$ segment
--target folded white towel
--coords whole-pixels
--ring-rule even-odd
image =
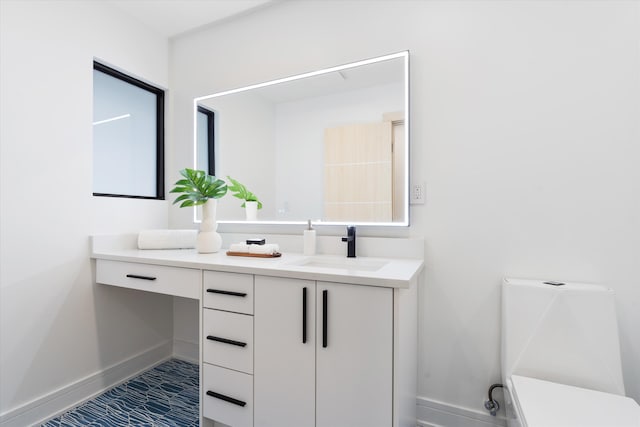
[[[249,246],[251,246],[243,242],[244,243],[235,243],[230,245],[229,250],[231,252],[245,253],[249,253]]]
[[[279,246],[276,244],[265,244],[263,245],[249,245],[249,253],[254,254],[268,254],[270,255],[279,252]]]
[[[195,247],[198,231],[196,230],[143,230],[138,235],[138,249],[182,249],[193,248]]]

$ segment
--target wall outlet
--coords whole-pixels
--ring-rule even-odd
[[[412,184],[411,187],[410,204],[425,204],[425,186],[424,182],[419,184]]]

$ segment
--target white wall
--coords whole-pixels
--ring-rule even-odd
[[[0,3],[1,182],[0,231],[1,268],[0,276],[0,413],[6,413],[49,393],[170,340],[172,336],[172,298],[93,284],[94,273],[89,257],[89,234],[134,231],[147,227],[167,227],[167,202],[92,197],[92,60],[96,57],[163,87],[168,86],[168,40],[144,29],[136,22],[99,2],[57,1],[4,1]]]
[[[640,257],[640,168],[636,167],[640,153],[640,3],[619,1],[513,2],[401,1],[284,2],[251,15],[173,41],[171,53],[171,85],[174,92],[174,140],[186,142],[172,147],[178,165],[191,157],[190,101],[195,96],[406,49],[411,51],[411,131],[412,181],[426,183],[427,204],[412,207],[409,235],[426,238],[426,272],[420,293],[420,397],[481,412],[488,385],[499,381],[500,280],[504,275],[604,283],[617,291],[624,374],[628,394],[640,402],[640,333]],[[189,214],[171,210],[170,223],[177,228],[191,225]]]

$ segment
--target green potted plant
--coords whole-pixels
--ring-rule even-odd
[[[244,201],[241,206],[245,208],[246,216],[247,221],[256,221],[257,217],[257,210],[262,208],[262,204],[254,193],[250,192],[244,185],[229,176],[226,176],[232,185],[228,185],[228,190],[232,192],[233,196]]]
[[[206,173],[205,171],[186,168],[179,172],[184,177],[175,183],[175,187],[169,192],[181,194],[174,200],[173,204],[180,203],[180,207],[189,207],[202,205],[202,219],[196,243],[197,250],[201,253],[211,253],[218,252],[222,245],[222,241],[221,237],[217,232],[216,214],[217,200],[225,195],[228,189],[227,185],[224,181]]]

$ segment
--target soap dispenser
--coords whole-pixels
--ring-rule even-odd
[[[316,230],[312,228],[311,220],[308,220],[308,227],[303,233],[303,254],[306,256],[310,256],[315,255],[316,249]]]

